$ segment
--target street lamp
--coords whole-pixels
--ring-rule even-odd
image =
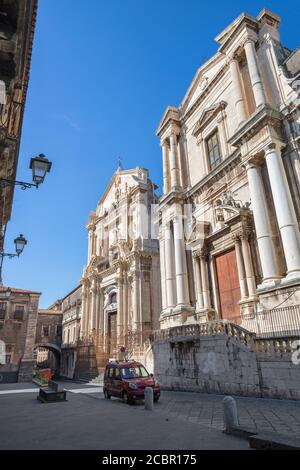
[[[14,241],[15,245],[16,252],[18,257],[22,252],[23,252],[24,248],[27,243],[27,241],[21,233]]]
[[[47,172],[51,172],[50,171],[52,164],[45,156],[44,154],[40,154],[38,157],[32,158],[31,157],[30,164],[30,169],[32,169],[32,178],[34,182],[37,186],[38,187],[44,180]]]
[[[4,253],[2,250],[0,253],[0,285],[3,285],[2,276],[2,271],[3,261],[6,256],[10,259],[15,257],[19,257],[27,243],[27,241],[24,236],[21,234],[14,240],[16,253]]]
[[[12,292],[10,288],[9,286],[5,292],[5,296],[8,300],[10,297]]]
[[[38,188],[40,184],[44,181],[46,175],[51,169],[52,163],[46,158],[44,154],[39,154],[37,157],[31,158],[29,167],[32,171],[32,177],[33,183],[29,183],[21,181],[7,179],[5,178],[0,178],[0,188],[7,186],[20,186],[24,190],[29,188],[34,187]]]

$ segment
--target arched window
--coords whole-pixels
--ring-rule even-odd
[[[117,294],[118,293],[114,292],[110,295],[110,304],[116,303],[117,301]]]

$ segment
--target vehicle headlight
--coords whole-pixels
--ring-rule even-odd
[[[129,383],[129,388],[133,389],[137,389],[138,388],[136,384],[132,383]]]

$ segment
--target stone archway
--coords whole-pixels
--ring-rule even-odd
[[[60,373],[61,352],[61,349],[55,344],[43,342],[41,342],[36,344],[34,350],[37,351],[39,347],[44,348],[45,348],[53,354],[54,360],[54,375],[58,376]]]

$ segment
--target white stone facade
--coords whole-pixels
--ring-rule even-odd
[[[162,328],[218,318],[227,319],[241,324],[248,319],[247,327],[256,330],[256,312],[281,308],[295,307],[300,304],[300,238],[299,234],[300,206],[300,125],[299,99],[300,51],[291,52],[281,44],[279,33],[280,17],[264,9],[256,18],[243,13],[216,38],[219,48],[216,54],[198,70],[179,108],[168,107],[161,121],[157,132],[162,146],[164,194],[160,202],[160,244],[162,295],[162,308],[160,323]]]
[[[119,170],[114,174],[95,211],[91,213],[87,227],[89,244],[88,251],[88,263],[84,271],[82,281],[82,311],[81,336],[83,340],[93,341],[96,346],[97,362],[101,364],[110,357],[120,356],[120,349],[126,347],[126,354],[140,354],[151,331],[158,328],[161,308],[161,289],[158,239],[152,232],[151,223],[153,206],[157,205],[158,199],[154,192],[155,187],[149,177],[148,170],[139,167],[132,170]]]

